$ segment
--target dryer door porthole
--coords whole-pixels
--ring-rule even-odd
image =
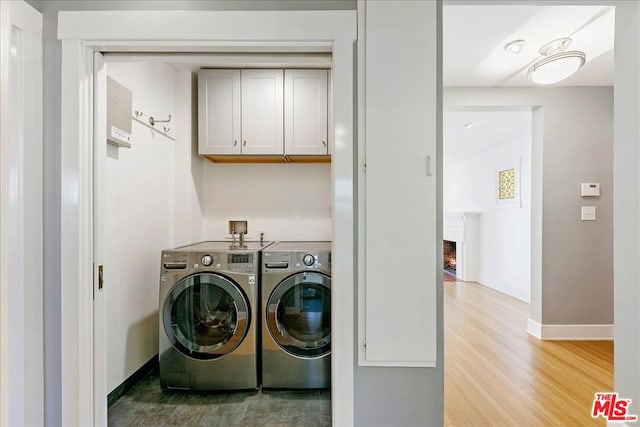
[[[266,321],[268,330],[275,341],[283,350],[297,357],[310,358],[320,357],[330,353],[331,349],[331,278],[323,274],[312,272],[296,273],[278,284],[270,296],[267,304]]]
[[[203,273],[186,277],[175,285],[166,299],[163,309],[163,322],[165,331],[172,344],[183,354],[196,359],[206,360],[218,358],[232,352],[244,339],[249,328],[250,314],[247,299],[236,283],[222,276],[209,273]]]

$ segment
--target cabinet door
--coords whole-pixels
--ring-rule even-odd
[[[316,155],[328,154],[327,135],[327,70],[285,70],[285,154]]]
[[[199,154],[203,155],[216,154],[241,154],[241,109],[240,70],[201,70],[198,74],[198,108],[199,130]]]
[[[242,84],[242,154],[254,155],[275,154],[283,154],[283,70],[242,70],[241,76]]]

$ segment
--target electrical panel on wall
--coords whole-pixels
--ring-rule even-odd
[[[132,105],[132,93],[133,92],[110,77],[107,77],[107,142],[114,145],[131,148],[131,137],[132,121],[131,117]]]

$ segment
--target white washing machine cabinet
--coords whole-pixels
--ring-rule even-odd
[[[263,251],[261,300],[263,309],[262,328],[262,384],[264,388],[330,388],[331,368],[331,242],[279,242]]]
[[[245,242],[242,247],[232,246],[230,242],[209,241],[174,249],[162,251],[159,302],[159,358],[160,380],[162,388],[193,390],[215,390],[258,389],[258,319],[260,258],[261,250],[271,243]]]

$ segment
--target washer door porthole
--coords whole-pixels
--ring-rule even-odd
[[[331,278],[323,274],[314,272],[302,272],[289,277],[276,286],[269,298],[266,309],[266,321],[268,330],[275,341],[282,349],[295,356],[306,358],[320,357],[330,353],[331,349]]]
[[[218,358],[234,351],[245,337],[249,328],[250,314],[248,302],[244,294],[236,284],[225,277],[209,273],[202,273],[184,278],[173,287],[164,304],[162,316],[165,331],[171,343],[182,353],[193,358],[205,360]]]

